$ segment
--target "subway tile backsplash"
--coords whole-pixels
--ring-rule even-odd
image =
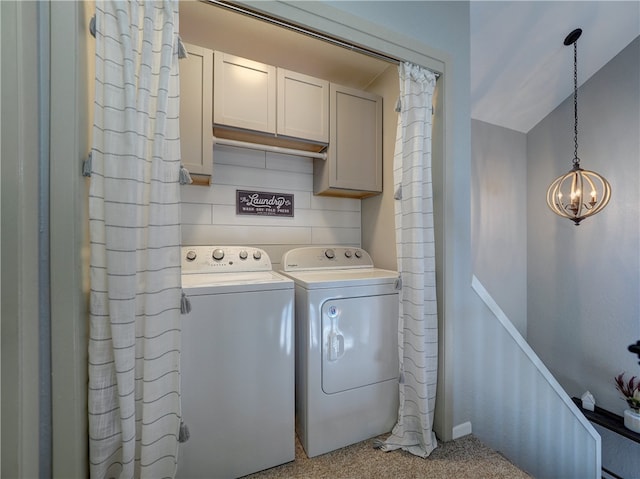
[[[260,247],[268,252],[275,269],[279,268],[282,254],[291,248],[314,245],[361,246],[361,200],[357,199],[313,196],[313,159],[243,148],[215,145],[213,153],[214,161],[212,181],[209,187],[188,185],[181,186],[182,206],[181,210],[182,238],[183,245],[243,245]],[[236,193],[238,189],[294,194],[294,217],[273,217],[236,215]]]

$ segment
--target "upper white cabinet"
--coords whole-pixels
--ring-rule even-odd
[[[330,93],[330,137],[327,160],[314,160],[314,193],[318,195],[341,196],[360,198],[371,196],[382,192],[382,97],[374,94],[338,85],[331,84]]]
[[[180,139],[182,163],[192,174],[212,175],[213,161],[212,155],[213,141],[211,126],[212,111],[213,59],[213,51],[205,48],[184,43],[189,57],[180,60]]]
[[[329,140],[329,82],[306,75],[284,69],[278,67],[277,72],[277,134],[310,140],[326,144]]]
[[[276,134],[276,67],[217,51],[214,56],[214,113],[213,122],[217,125],[221,125]]]
[[[213,135],[224,138],[310,151],[321,151],[327,148],[327,160],[314,159],[314,194],[363,198],[382,192],[382,98],[374,94],[334,84],[306,75],[217,51],[186,44],[189,57],[180,63],[180,95],[181,144],[183,164],[191,173],[212,175]]]
[[[320,148],[324,147],[328,141],[329,84],[323,80],[221,52],[216,51],[214,55],[214,115],[213,120],[217,135],[239,139],[251,140],[252,132],[273,137],[282,136],[297,140],[316,143],[325,143]]]

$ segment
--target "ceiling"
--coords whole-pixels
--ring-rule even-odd
[[[573,91],[573,46],[564,46],[564,38],[577,27],[584,31],[577,43],[578,57],[578,84],[582,84],[622,50],[640,34],[640,0],[623,1],[472,1],[470,6],[471,44],[471,98],[472,118],[526,133],[570,95]]]
[[[180,35],[184,41],[267,64],[274,65],[354,88],[364,89],[381,73],[392,64],[302,34],[204,2],[180,1]]]
[[[482,121],[526,133],[570,95],[573,90],[573,47],[563,46],[564,39],[574,28],[583,28],[583,33],[578,42],[578,80],[581,85],[640,34],[640,0],[614,1],[484,1],[471,0],[470,5],[471,117]],[[202,2],[180,1],[181,36],[185,41],[304,73],[355,88],[363,89],[392,64],[239,14]]]

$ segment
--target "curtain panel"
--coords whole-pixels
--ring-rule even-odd
[[[436,436],[432,430],[436,392],[438,345],[434,232],[431,165],[432,137],[432,103],[436,80],[435,74],[419,66],[406,63],[399,65],[400,89],[400,102],[394,160],[395,222],[398,269],[402,279],[399,312],[398,335],[400,372],[398,420],[390,437],[382,444],[382,449],[387,451],[400,448],[422,457],[427,457],[437,446]]]
[[[163,478],[175,476],[180,422],[179,360],[180,356],[180,223],[179,182],[180,160],[178,115],[179,111],[178,44],[178,1],[98,1],[96,5],[96,68],[93,136],[89,201],[90,267],[90,318],[88,407],[89,415],[90,474],[92,478]]]

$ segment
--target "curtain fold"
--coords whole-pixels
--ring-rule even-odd
[[[398,269],[403,280],[400,295],[398,334],[400,372],[398,420],[390,437],[382,444],[382,449],[388,451],[400,448],[422,457],[427,457],[438,445],[432,428],[436,394],[438,341],[435,269],[435,255],[431,164],[432,100],[436,82],[435,74],[419,66],[405,63],[399,66],[400,88],[400,104],[394,158],[395,220]]]
[[[179,360],[180,356],[180,219],[179,184],[180,156],[178,119],[179,97],[177,44],[178,26],[178,0],[154,1],[98,1],[96,5],[96,70],[93,137],[89,201],[90,267],[90,317],[88,406],[89,416],[90,473],[92,478],[166,478],[175,476],[180,420]]]

